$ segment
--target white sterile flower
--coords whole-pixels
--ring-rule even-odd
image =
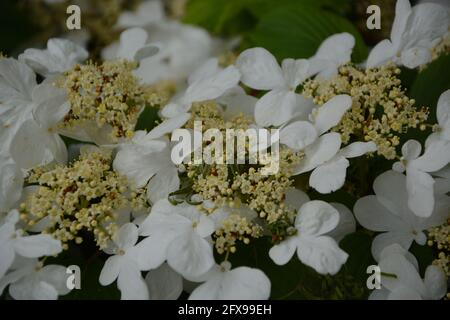
[[[185,277],[196,277],[208,271],[214,263],[213,251],[212,244],[209,240],[211,235],[214,231],[214,222],[194,206],[185,203],[174,206],[166,199],[162,199],[154,204],[149,215],[141,225],[141,234],[145,236],[149,236],[154,243],[153,250],[146,252],[162,264],[166,259],[170,267]]]
[[[270,249],[269,255],[276,264],[281,265],[287,264],[297,250],[298,259],[303,263],[311,267],[321,274],[329,274],[333,275],[337,273],[348,258],[348,254],[339,248],[335,240],[325,234],[335,229],[339,222],[339,212],[329,204],[323,201],[315,200],[303,204],[298,211],[295,223],[297,234],[288,238]]]
[[[71,68],[75,64],[83,61],[88,58],[88,52],[82,47],[66,39],[53,38],[48,40],[47,45],[47,49],[39,50],[41,49],[26,49],[23,53],[19,55],[18,59],[28,65],[37,73],[46,77],[53,74],[63,73]]]
[[[235,87],[239,83],[240,77],[240,72],[235,66],[229,66],[224,69],[219,68],[217,58],[209,60],[196,71],[189,79],[189,84],[186,90],[181,94],[177,96],[167,105],[161,111],[162,116],[169,118],[176,117],[187,113],[190,109],[193,102],[199,102],[216,99],[220,97],[229,90]]]
[[[312,123],[308,121],[295,121],[282,128],[280,132],[280,142],[295,150],[303,150],[305,154],[304,158],[298,166],[294,169],[294,174],[300,174],[314,170],[311,175],[309,181],[310,185],[318,191],[322,193],[329,193],[337,190],[342,187],[345,181],[346,174],[346,170],[349,165],[348,158],[358,157],[370,152],[376,151],[376,145],[372,142],[363,143],[361,142],[355,142],[340,150],[341,144],[341,138],[339,133],[325,133],[338,124],[344,114],[352,106],[352,99],[347,95],[338,95],[330,100],[322,106],[314,109],[310,116]]]
[[[0,281],[0,295],[9,284],[9,293],[15,300],[57,300],[58,296],[67,294],[71,291],[67,285],[68,276],[66,267],[58,265],[44,265],[36,259],[27,259],[23,258],[15,261],[11,271],[4,276]]]
[[[149,133],[142,131],[137,131],[130,142],[120,145],[119,150],[114,160],[113,165],[114,169],[126,176],[135,186],[139,188],[147,186],[148,198],[152,203],[160,199],[165,198],[172,192],[179,188],[179,179],[177,169],[171,159],[171,146],[167,138],[159,138],[167,131],[172,129],[171,123],[180,118],[176,118],[165,121]]]
[[[144,83],[151,84],[161,80],[185,81],[189,74],[193,71],[212,55],[213,45],[213,41],[208,33],[203,29],[190,25],[186,25],[176,21],[171,21],[167,20],[147,25],[145,29],[148,33],[150,38],[154,41],[161,44],[160,52],[151,58],[142,60],[140,65],[135,74],[142,79]]]
[[[430,3],[420,4],[411,8],[409,0],[398,0],[396,6],[396,16],[392,27],[390,40],[387,39],[382,41],[372,49],[369,55],[367,63],[367,68],[372,68],[387,64],[392,61],[398,65],[410,68],[414,68],[430,62],[432,58],[431,50],[437,43],[448,31],[450,20],[449,13],[446,8],[436,4]]]
[[[155,22],[159,22],[165,18],[164,8],[162,2],[158,0],[148,0],[143,2],[137,7],[135,11],[126,11],[122,12],[118,18],[116,25],[119,28],[123,28],[142,27],[150,23]]]
[[[242,74],[242,82],[247,86],[254,89],[268,91],[256,104],[255,111],[255,119],[257,124],[264,127],[275,126],[279,126],[287,122],[296,116],[306,116],[311,110],[312,102],[295,93],[296,87],[312,75],[309,72],[309,64],[307,60],[284,59],[280,68],[275,58],[270,52],[263,48],[253,48],[243,51],[236,61],[236,65]]]
[[[137,243],[139,235],[137,226],[132,223],[126,223],[119,229],[113,238],[114,245],[112,250],[108,247],[107,253],[115,254],[107,259],[100,274],[99,281],[101,285],[105,286],[111,284],[117,279],[117,285],[121,293],[121,299],[125,300],[132,299],[142,299],[147,300],[149,295],[146,284],[140,272],[145,271],[155,268],[157,266],[154,259],[149,253],[153,244],[149,237]]]
[[[382,251],[380,255],[379,266],[382,274],[381,279],[382,289],[373,291],[369,299],[374,300],[439,300],[446,294],[447,288],[447,282],[444,272],[437,266],[432,265],[428,266],[425,272],[425,277],[423,280],[419,273],[417,259],[412,255],[397,244],[393,244]]]
[[[23,173],[17,165],[12,158],[6,155],[0,155],[0,212],[6,212],[13,208],[13,206],[17,203],[21,196],[23,184]]]
[[[67,149],[62,139],[58,134],[57,125],[70,110],[70,102],[66,99],[66,95],[65,91],[48,84],[42,84],[33,89],[34,101],[33,118],[24,121],[11,141],[10,150],[11,155],[16,163],[22,168],[26,169],[45,164],[55,161],[64,164],[67,160]]]
[[[316,74],[319,79],[329,79],[337,74],[339,67],[351,61],[352,51],[355,45],[355,40],[354,36],[348,33],[341,33],[330,36],[323,41],[315,55],[309,59],[311,73]]]
[[[178,299],[181,294],[183,290],[183,280],[182,276],[173,270],[167,263],[163,263],[161,266],[154,270],[150,270],[147,274],[145,278],[146,283],[148,287],[150,300],[174,300]]]
[[[394,170],[400,172],[406,171],[406,185],[408,193],[408,206],[418,217],[428,217],[433,213],[435,199],[434,190],[434,178],[429,174],[440,170],[450,162],[450,141],[440,140],[431,141],[426,147],[423,155],[420,155],[422,150],[421,144],[415,140],[408,140],[402,147],[402,157],[400,162],[396,162],[393,166]]]
[[[375,194],[361,198],[357,201],[354,207],[354,212],[357,220],[361,225],[367,229],[383,233],[376,236],[372,244],[372,254],[378,260],[381,251],[386,247],[394,243],[401,245],[404,249],[408,249],[414,241],[422,246],[426,243],[427,238],[423,231],[435,226],[441,225],[449,216],[450,201],[448,196],[442,194],[436,201],[433,214],[427,218],[422,218],[415,215],[408,207],[407,201],[408,197],[406,189],[406,177],[402,174],[392,171],[387,171],[376,178],[374,182],[373,187]]]
[[[432,142],[436,140],[443,140],[450,141],[450,89],[442,93],[439,99],[436,111],[436,115],[438,123],[439,124],[435,125],[434,133],[430,135],[427,139],[427,145]]]
[[[219,265],[215,264],[205,275],[201,276],[198,280],[204,283],[195,288],[189,297],[189,300],[265,300],[270,297],[271,285],[269,278],[261,270],[247,267],[239,267],[232,269],[230,262],[224,261]]]
[[[22,229],[16,229],[16,225],[19,220],[19,214],[17,210],[11,210],[0,227],[0,279],[11,266],[17,254],[18,255],[30,258],[36,258],[44,256],[59,254],[62,250],[61,242],[46,234],[30,235],[26,235]]]

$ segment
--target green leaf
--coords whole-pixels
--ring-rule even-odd
[[[158,117],[159,108],[155,107],[146,106],[142,113],[140,115],[138,119],[137,123],[135,127],[135,130],[144,130],[149,131],[153,129],[157,124],[157,122],[161,120],[159,116]]]
[[[361,286],[365,287],[368,276],[366,272],[368,266],[372,265],[376,265],[376,263],[372,256],[371,252],[372,238],[371,236],[361,231],[359,231],[352,234],[348,235],[340,241],[340,246],[343,250],[349,254],[348,259],[346,263],[343,267],[346,273],[351,274],[361,283]]]
[[[450,55],[444,55],[439,58],[426,67],[426,69],[420,72],[412,86],[410,96],[416,100],[416,104],[418,107],[425,106],[430,108],[430,116],[429,121],[436,122],[436,110],[438,99],[442,93],[450,88],[450,73],[447,71],[450,70]]]
[[[367,55],[367,49],[361,36],[353,25],[347,20],[337,15],[318,8],[313,6],[297,5],[282,7],[264,16],[254,31],[250,32],[247,37],[246,46],[260,46],[266,48],[280,60],[287,58],[308,58],[314,55],[321,43],[328,37],[336,33],[347,32],[355,36],[356,44],[353,54],[353,60],[357,62],[364,60]]]

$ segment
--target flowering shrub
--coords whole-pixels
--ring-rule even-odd
[[[159,0],[149,0],[129,9],[120,1],[110,1],[115,21],[110,27],[121,36],[108,42],[106,35],[92,51],[77,37],[50,38],[45,49],[27,49],[16,57],[0,56],[0,292],[5,299],[101,298],[142,299],[448,299],[447,283],[450,276],[450,82],[448,77],[450,8],[425,2],[411,7],[409,0],[397,0],[391,33],[367,52],[364,41],[350,22],[329,10],[335,6],[333,0],[297,6],[287,1],[271,14],[262,14],[268,1],[227,1],[220,25],[206,1],[172,2],[166,10]],[[314,16],[313,26],[324,27],[317,31],[305,29],[280,39],[278,29],[299,27]],[[72,286],[69,265],[81,267],[81,289]],[[101,25],[93,24],[88,15],[87,38],[106,34]],[[259,20],[255,27],[240,25],[250,13]],[[220,39],[216,35],[244,35],[241,41]],[[194,15],[203,3],[205,16]],[[376,265],[374,277],[365,271]],[[42,6],[61,6],[50,1]],[[283,42],[295,37],[289,47]],[[275,172],[267,169],[276,162]]]

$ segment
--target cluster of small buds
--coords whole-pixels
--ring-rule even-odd
[[[36,188],[25,200],[20,206],[22,221],[31,227],[41,223],[44,229],[43,233],[50,234],[63,242],[63,247],[67,249],[69,240],[79,244],[83,242],[82,231],[88,231],[94,233],[97,245],[103,249],[118,229],[116,222],[120,213],[127,208],[135,209],[134,204],[140,209],[143,205],[139,199],[130,200],[134,194],[141,194],[146,192],[130,190],[126,177],[120,175],[111,168],[111,152],[98,149],[97,151],[83,152],[79,159],[68,166],[58,166],[48,172],[41,168],[35,169],[30,177],[29,182],[37,184]]]
[[[71,70],[65,73],[65,76],[58,80],[56,84],[67,91],[68,98],[71,104],[71,108],[61,124],[61,128],[74,128],[85,124],[90,125],[93,120],[100,129],[107,124],[111,127],[111,137],[114,141],[121,137],[132,137],[140,112],[147,106],[158,106],[166,102],[169,97],[167,93],[160,94],[154,87],[146,87],[139,84],[138,80],[132,73],[137,63],[123,60],[114,61],[107,61],[100,65],[89,63],[85,65],[77,65]]]
[[[401,86],[401,82],[398,76],[402,70],[392,65],[366,70],[360,69],[352,65],[345,65],[340,68],[337,76],[330,80],[311,80],[305,84],[303,94],[307,97],[312,98],[316,104],[322,105],[335,96],[341,94],[351,95],[353,102],[351,109],[345,114],[340,122],[333,130],[341,134],[343,143],[347,144],[354,138],[358,140],[372,141],[376,143],[378,148],[378,154],[383,156],[387,159],[395,159],[397,155],[396,148],[400,142],[400,134],[404,133],[410,128],[419,128],[424,131],[427,127],[424,123],[428,117],[428,108],[415,108],[415,100],[408,98]]]
[[[218,229],[214,234],[215,242],[215,247],[218,253],[222,254],[226,252],[235,253],[236,251],[236,245],[239,240],[246,244],[250,244],[251,238],[259,238],[262,234],[262,227],[249,221],[246,217],[243,217],[238,214],[231,214],[223,221],[222,228]]]
[[[447,278],[450,278],[450,219],[448,219],[446,223],[440,226],[436,227],[430,229],[428,233],[428,246],[435,247],[438,251],[438,258],[432,262],[433,264],[441,267],[447,276]],[[448,298],[450,298],[450,294],[448,294]]]

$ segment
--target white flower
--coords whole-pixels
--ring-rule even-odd
[[[312,75],[309,72],[309,64],[307,60],[301,60],[287,59],[283,60],[281,69],[274,56],[264,48],[252,48],[241,53],[236,62],[236,65],[242,74],[242,82],[247,86],[254,89],[269,91],[256,103],[255,112],[255,119],[257,124],[264,127],[273,126],[279,126],[287,122],[296,116],[306,116],[312,110],[312,102],[295,93],[296,87]]]
[[[315,55],[309,59],[310,65],[311,73],[317,74],[317,78],[326,80],[331,78],[336,75],[339,67],[351,61],[351,57],[352,51],[355,45],[355,38],[350,33],[339,33],[341,34],[336,34],[329,37],[323,41]]]
[[[267,300],[270,296],[271,284],[269,279],[261,270],[247,267],[238,267],[231,270],[231,265],[228,261],[224,261],[219,265],[215,264],[206,274],[202,276],[200,281],[205,282],[192,291],[189,300]]]
[[[163,263],[161,266],[154,270],[150,270],[147,274],[145,278],[146,283],[148,287],[150,300],[174,300],[178,299],[181,294],[183,290],[183,280],[182,276],[173,270],[167,263]]]
[[[224,69],[219,68],[217,58],[209,60],[197,70],[194,74],[189,77],[189,84],[186,90],[181,95],[177,96],[167,105],[163,108],[161,114],[167,118],[171,118],[186,114],[190,109],[193,102],[199,102],[216,99],[220,97],[229,90],[237,86],[240,78],[240,73],[236,67],[230,66]]]
[[[432,142],[436,140],[443,140],[450,141],[450,89],[442,93],[439,99],[436,111],[436,115],[438,123],[439,124],[435,125],[436,129],[435,130],[436,132],[430,135],[427,139],[427,145]]]
[[[167,130],[172,130],[171,123],[180,118],[173,118],[163,123],[147,134],[143,131],[137,131],[131,141],[121,145],[113,163],[114,169],[126,176],[135,186],[139,188],[147,186],[148,198],[153,203],[160,199],[165,198],[172,192],[179,188],[179,179],[177,169],[171,159],[171,149],[169,141],[165,138],[160,138]]]
[[[17,261],[10,272],[0,279],[0,295],[5,287],[9,285],[9,293],[15,300],[57,300],[58,296],[67,294],[71,291],[67,286],[67,278],[70,275],[66,273],[66,268],[58,265],[44,265],[36,259],[26,259],[22,258]]]
[[[30,258],[36,258],[44,256],[53,255],[57,254],[62,251],[61,241],[53,239],[50,235],[41,234],[35,235],[26,235],[22,229],[16,229],[16,225],[19,220],[19,214],[17,210],[11,210],[0,227],[0,278],[2,278],[6,272],[11,266],[17,254],[18,255]]]
[[[33,111],[33,118],[25,121],[16,132],[11,142],[10,149],[11,155],[16,163],[22,168],[26,169],[56,161],[64,164],[67,160],[67,150],[63,141],[57,132],[57,125],[70,110],[70,104],[66,97],[65,91],[48,84],[40,84],[33,91],[34,106]]]
[[[392,61],[398,65],[407,67],[411,69],[430,62],[432,58],[431,50],[437,43],[441,37],[447,33],[450,21],[449,14],[447,9],[439,5],[431,3],[420,4],[411,8],[409,0],[398,0],[396,6],[396,16],[392,27],[390,40],[384,40],[374,47],[368,58],[367,64],[367,68],[372,68],[387,64]]]
[[[141,3],[134,12],[128,11],[122,12],[117,21],[116,26],[119,28],[124,28],[141,27],[145,26],[150,23],[154,22],[158,22],[162,21],[165,17],[164,8],[162,2],[158,0],[148,0]]]
[[[400,162],[396,162],[393,166],[394,170],[400,172],[406,171],[406,185],[408,193],[408,206],[418,217],[428,217],[433,213],[435,198],[434,192],[434,178],[429,174],[440,170],[450,162],[450,141],[438,140],[432,141],[427,144],[424,154],[420,156],[422,149],[421,144],[415,140],[408,140],[402,147],[402,157]]]
[[[80,46],[66,39],[53,38],[48,40],[47,45],[47,49],[39,50],[41,49],[26,49],[23,53],[19,55],[18,59],[28,65],[37,73],[47,77],[54,74],[62,73],[70,69],[75,64],[83,61],[88,58],[88,52]]]
[[[337,133],[325,133],[330,129],[338,124],[344,114],[352,106],[352,101],[350,97],[346,95],[338,95],[320,107],[314,109],[311,115],[312,123],[308,121],[295,121],[282,128],[280,132],[280,142],[295,150],[303,150],[306,156],[294,170],[294,174],[300,174],[314,170],[311,175],[309,180],[309,184],[318,191],[322,193],[330,193],[342,187],[345,181],[346,174],[346,170],[349,165],[347,158],[359,157],[369,152],[376,151],[376,145],[372,142],[363,143],[361,142],[356,142],[340,150],[341,144],[341,136]]]
[[[386,299],[393,300],[439,300],[446,294],[447,288],[446,278],[444,272],[437,266],[432,265],[428,266],[425,272],[425,278],[422,280],[418,270],[418,263],[414,256],[397,244],[393,244],[382,251],[380,255],[379,266],[382,273],[381,281],[382,289],[373,291],[369,299],[374,300],[382,300]]]
[[[348,254],[339,248],[335,240],[325,234],[337,227],[339,220],[339,214],[337,210],[330,205],[322,201],[316,200],[305,203],[301,206],[295,221],[295,227],[297,230],[297,234],[272,247],[269,252],[269,255],[274,262],[279,265],[283,265],[290,261],[296,250],[299,260],[303,263],[313,268],[320,274],[336,274],[347,260]]]
[[[10,156],[0,155],[0,212],[6,212],[13,208],[13,206],[17,203],[21,196],[23,183],[23,173]]]
[[[146,253],[155,258],[161,263],[167,260],[168,264],[177,272],[186,277],[195,277],[205,273],[211,268],[214,263],[212,244],[209,240],[210,236],[214,231],[214,221],[202,213],[194,206],[183,203],[175,206],[169,203],[165,198],[155,203],[152,208],[151,212],[141,226],[141,234],[145,236],[149,236],[154,243],[153,250]]]
[[[99,283],[104,286],[109,285],[117,279],[117,285],[121,293],[121,299],[125,300],[132,299],[148,299],[148,292],[146,284],[140,272],[148,270],[156,267],[155,261],[149,253],[152,245],[150,237],[138,242],[138,228],[133,223],[126,223],[118,230],[113,239],[114,244],[114,248],[111,252],[109,248],[107,253],[114,253],[115,255],[110,256],[106,261],[100,274]]]
[[[361,225],[367,229],[383,233],[376,236],[372,244],[372,255],[378,259],[382,249],[396,242],[407,250],[414,240],[421,245],[425,244],[427,238],[423,231],[435,226],[442,224],[449,216],[449,209],[450,203],[449,198],[445,195],[440,196],[436,201],[433,214],[427,218],[422,218],[415,215],[408,207],[407,201],[408,197],[406,189],[406,177],[402,174],[392,171],[387,171],[376,178],[374,182],[373,187],[375,194],[361,198],[357,201],[354,207],[354,212],[357,220]]]

